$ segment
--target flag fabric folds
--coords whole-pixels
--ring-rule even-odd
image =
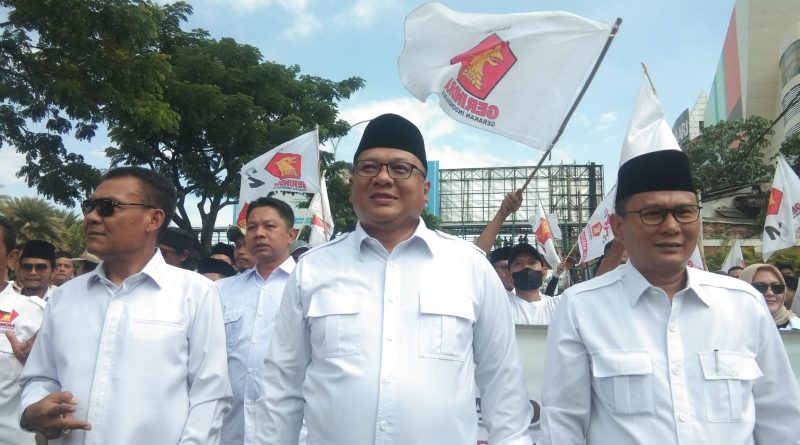
[[[599,56],[613,28],[612,24],[591,20],[565,12],[539,12],[508,14],[472,14],[453,11],[437,2],[421,5],[407,16],[405,26],[405,46],[398,62],[401,80],[408,90],[422,102],[431,94],[438,94],[441,107],[453,120],[502,135],[540,150],[548,150],[584,78]]]
[[[695,248],[688,262],[688,267],[692,267],[697,269],[706,270],[706,267],[703,260],[700,250],[700,244],[698,243]]]
[[[311,214],[311,230],[309,236],[309,245],[313,247],[324,243],[330,240],[334,229],[334,222],[330,208],[324,175],[322,175],[320,181],[320,193],[315,194],[309,206]]]
[[[589,219],[586,225],[579,235],[579,243],[580,257],[579,264],[584,264],[603,255],[605,245],[615,238],[611,228],[611,216],[614,212],[614,206],[616,191],[615,185],[604,198],[602,202],[597,207]]]
[[[795,234],[796,230],[800,224],[800,180],[783,157],[779,154],[773,183],[770,193],[764,230],[762,236],[762,254],[765,262],[778,250],[794,246],[796,241]]]
[[[745,263],[741,247],[741,246],[737,237],[725,259],[722,266],[721,270],[727,273],[730,268],[736,266],[743,268],[745,267]]]
[[[537,211],[535,215],[529,218],[534,234],[537,249],[544,257],[551,269],[555,269],[561,261],[555,247],[555,242],[552,231],[545,212],[540,201],[539,201]]]
[[[240,211],[237,220],[237,226],[244,227],[248,203],[271,192],[280,191],[302,193],[320,193],[319,154],[318,130],[313,130],[282,144],[245,164],[240,171],[241,179],[239,198]]]
[[[646,153],[668,149],[681,150],[673,133],[663,114],[662,107],[650,81],[644,75],[636,97],[624,140],[619,164],[620,166],[632,158]]]

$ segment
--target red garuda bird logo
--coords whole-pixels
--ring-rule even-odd
[[[450,64],[462,63],[457,79],[460,86],[474,96],[482,100],[486,98],[516,62],[517,58],[511,51],[508,42],[502,40],[496,34],[492,34],[470,50],[452,58]]]

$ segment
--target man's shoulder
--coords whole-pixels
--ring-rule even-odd
[[[346,241],[350,240],[354,235],[353,231],[338,236],[334,239],[313,247],[311,248],[299,257],[305,261],[308,258],[317,258],[329,255],[335,255],[342,249],[346,249],[350,246]]]
[[[621,280],[623,276],[623,272],[624,268],[621,266],[604,274],[576,284],[568,288],[564,293],[571,295],[576,295],[589,292],[600,291],[613,285]]]
[[[441,242],[443,247],[450,249],[454,249],[457,254],[477,255],[485,259],[486,257],[486,253],[472,242],[467,241],[463,239],[439,230],[430,230],[433,234],[437,242]]]
[[[732,295],[739,295],[743,298],[750,300],[751,299],[760,302],[763,297],[748,283],[742,280],[736,278],[696,269],[690,269],[690,279],[699,292],[707,290],[715,290],[725,292]]]

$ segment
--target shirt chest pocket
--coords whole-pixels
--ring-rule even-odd
[[[654,394],[653,367],[650,353],[645,350],[602,350],[591,353],[592,367],[592,386],[599,399],[613,413],[619,415],[648,415],[654,413]]]
[[[237,308],[235,309],[230,309],[223,314],[226,339],[226,346],[229,348],[233,347],[237,342],[241,334],[243,322],[242,318],[243,314],[243,308]]]
[[[464,361],[472,347],[473,335],[473,325],[476,319],[473,305],[471,299],[463,296],[457,296],[421,291],[420,296],[420,357],[433,358],[447,360]]]
[[[360,354],[360,342],[361,328],[359,315],[361,311],[359,297],[351,294],[337,294],[325,292],[321,292],[311,297],[307,314],[310,326],[310,337],[312,348],[322,357],[335,357],[355,355]]]
[[[707,418],[709,422],[750,422],[755,420],[755,411],[752,393],[752,381],[764,376],[753,355],[731,351],[710,351],[699,354],[704,379],[703,388]]]

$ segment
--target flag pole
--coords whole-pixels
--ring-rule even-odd
[[[610,46],[622,22],[622,18],[617,18],[606,42],[604,47],[597,60],[584,85],[561,124],[561,125],[555,137],[542,157],[534,169],[520,189],[516,193],[521,196],[521,192],[527,187],[545,160],[550,154],[554,146],[559,139],[571,117],[579,104],[592,81]]]

